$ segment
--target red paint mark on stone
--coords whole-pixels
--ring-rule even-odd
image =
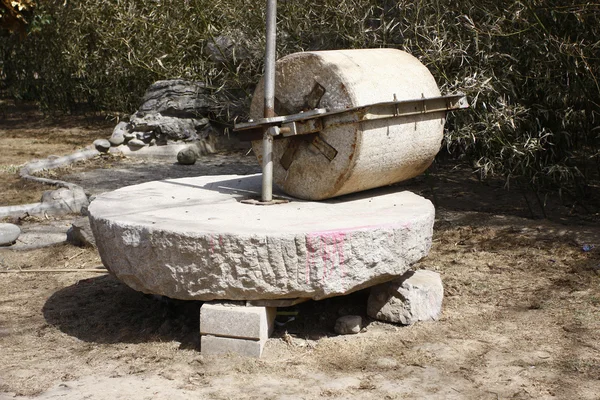
[[[317,261],[321,259],[322,273],[321,278],[323,282],[333,277],[337,265],[338,276],[341,278],[345,277],[345,270],[344,266],[345,260],[344,248],[346,233],[341,231],[331,231],[327,232],[321,232],[307,235],[306,277],[307,283],[309,282],[312,269],[317,266]]]

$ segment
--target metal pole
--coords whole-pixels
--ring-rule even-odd
[[[266,21],[266,40],[264,85],[264,118],[270,118],[275,116],[274,106],[275,92],[275,75],[276,41],[276,0],[267,0]],[[263,136],[263,158],[262,167],[263,171],[262,180],[262,194],[261,199],[264,203],[272,201],[273,169],[273,138],[272,134],[278,132],[266,130]]]

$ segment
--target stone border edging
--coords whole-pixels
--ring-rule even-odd
[[[61,180],[38,177],[32,174],[44,170],[48,170],[72,164],[77,161],[86,160],[101,154],[92,144],[69,155],[56,158],[49,158],[28,162],[18,171],[21,179],[60,187],[47,197],[55,197],[54,201],[44,201],[36,203],[0,207],[0,218],[20,216],[24,214],[35,215],[63,215],[73,213],[79,213],[82,206],[87,206],[89,202],[81,186]],[[153,159],[161,159],[175,157],[180,150],[186,148],[190,144],[180,144],[182,145],[148,146],[134,150],[125,145],[110,148],[109,153],[137,157]]]
[[[48,158],[27,163],[19,171],[19,175],[21,179],[28,180],[44,184],[57,186],[61,189],[54,190],[48,196],[44,195],[42,202],[36,203],[0,207],[0,218],[11,217],[17,217],[24,214],[35,215],[42,215],[46,214],[57,215],[62,215],[72,213],[79,213],[83,206],[87,206],[89,202],[82,187],[78,185],[64,181],[46,178],[37,177],[31,174],[47,169],[52,169],[67,165],[77,161],[89,159],[100,154],[100,152],[91,146],[89,146],[70,155],[56,158]],[[44,198],[49,200],[44,202]]]

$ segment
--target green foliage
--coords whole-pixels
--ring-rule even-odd
[[[464,91],[472,104],[471,109],[450,115],[445,144],[451,154],[465,156],[483,176],[491,173],[504,175],[508,184],[574,188],[584,192],[590,180],[598,174],[600,119],[600,3],[591,1],[555,0],[465,0],[458,2],[446,0],[344,0],[309,0],[305,1],[279,0],[278,56],[298,51],[341,48],[392,47],[403,49],[418,57],[432,71],[444,93]],[[38,99],[45,109],[72,111],[83,105],[96,109],[126,111],[135,109],[146,87],[155,80],[177,77],[203,81],[213,86],[223,106],[213,116],[227,122],[247,109],[252,91],[261,73],[264,50],[264,2],[252,0],[113,0],[63,1],[49,0],[40,3],[26,39],[6,36],[0,43],[0,66],[4,84],[17,97]],[[236,53],[222,62],[208,56],[207,47],[222,34],[237,42]]]

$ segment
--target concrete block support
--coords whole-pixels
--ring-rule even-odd
[[[273,330],[276,308],[272,307],[245,306],[245,302],[208,302],[201,307],[200,315],[201,352],[205,354],[221,354],[230,352],[252,357],[260,357],[265,344]]]
[[[202,354],[210,355],[214,355],[232,353],[244,356],[251,357],[260,358],[266,342],[266,340],[253,340],[205,335],[201,335],[201,350]]]

